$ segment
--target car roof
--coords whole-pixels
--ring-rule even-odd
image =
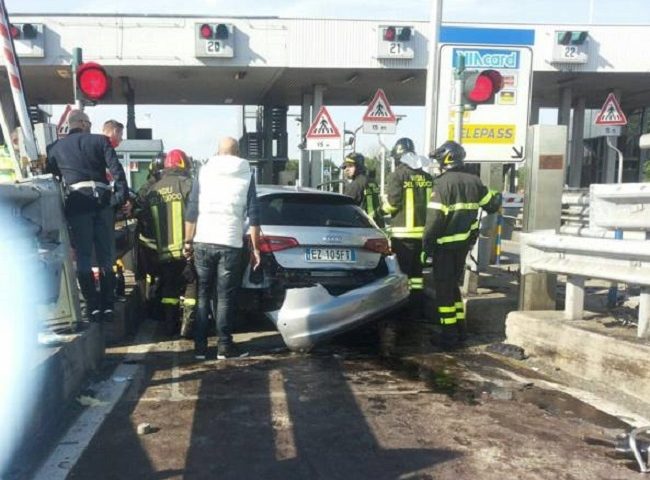
[[[316,189],[297,186],[287,186],[264,184],[256,185],[257,196],[264,196],[274,194],[294,194],[313,195],[315,194],[349,198],[348,196],[340,194],[336,192],[330,192]]]

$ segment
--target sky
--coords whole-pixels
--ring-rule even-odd
[[[4,0],[10,13],[48,13],[173,14],[288,17],[406,20],[428,20],[431,4],[429,0],[301,0],[187,0],[183,3],[176,0],[56,0]],[[650,24],[649,0],[443,0],[443,22],[468,21],[522,23],[633,24]],[[198,158],[205,158],[214,152],[218,136],[238,136],[240,109],[232,106],[170,106],[136,105],[136,122],[139,128],[153,128],[155,138],[162,138],[166,149],[179,148]],[[420,150],[424,144],[424,107],[396,107],[395,114],[407,116],[400,122],[396,136],[387,136],[385,142],[390,143],[402,136],[411,136]],[[126,123],[126,106],[99,106],[86,109],[97,128],[109,117]],[[365,107],[334,107],[329,110],[338,126],[359,126]],[[291,117],[288,122],[289,132],[289,157],[298,159],[299,125]],[[378,147],[375,135],[363,135],[358,140],[359,150],[365,153],[376,152]],[[541,123],[555,123],[556,111],[541,111]],[[53,120],[57,121],[64,106],[53,106]],[[299,113],[298,107],[292,107],[289,113]],[[205,127],[218,124],[218,131]]]

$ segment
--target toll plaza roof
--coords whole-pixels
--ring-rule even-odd
[[[392,103],[398,105],[425,105],[429,22],[310,19],[295,19],[271,17],[214,17],[153,15],[11,15],[13,24],[30,23],[43,25],[43,51],[37,51],[26,41],[16,41],[27,92],[32,103],[51,104],[72,102],[72,85],[69,68],[75,47],[82,47],[84,61],[95,61],[105,66],[113,80],[112,90],[102,103],[125,103],[123,88],[126,77],[135,91],[136,102],[140,104],[301,104],[303,94],[312,92],[314,85],[325,85],[324,102],[328,105],[358,105],[367,103],[377,88],[382,87]],[[533,49],[533,101],[544,107],[558,107],[560,88],[570,86],[574,96],[585,96],[587,108],[599,108],[610,90],[619,90],[624,108],[635,105],[650,104],[650,89],[647,85],[650,57],[642,53],[642,47],[650,43],[650,30],[647,26],[492,24],[444,24],[440,34],[441,43],[481,45],[485,46],[512,45]],[[233,58],[208,57],[201,54],[197,34],[199,26],[204,23],[233,25]],[[587,31],[589,39],[583,48],[587,60],[580,64],[554,62],[553,53],[559,31]],[[383,27],[412,26],[412,58],[380,58]]]

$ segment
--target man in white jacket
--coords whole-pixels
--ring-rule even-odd
[[[259,211],[256,195],[255,182],[248,162],[240,158],[238,144],[234,138],[226,137],[220,141],[217,155],[213,157],[201,168],[190,195],[186,211],[185,234],[186,242],[184,249],[187,256],[193,253],[198,279],[198,302],[197,317],[194,335],[195,343],[195,356],[197,360],[205,360],[207,353],[207,336],[210,301],[214,303],[218,340],[217,359],[243,357],[248,355],[233,343],[232,334],[236,311],[235,301],[240,282],[244,227],[247,216],[249,220],[253,268],[258,268],[260,262],[259,239]]]

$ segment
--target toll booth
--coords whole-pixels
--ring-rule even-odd
[[[151,161],[158,156],[162,155],[164,150],[163,145],[163,141],[159,139],[149,140],[141,140],[129,139],[123,141],[115,150],[122,165],[127,175],[127,181],[130,188],[136,192],[146,183],[148,174],[148,168]]]

